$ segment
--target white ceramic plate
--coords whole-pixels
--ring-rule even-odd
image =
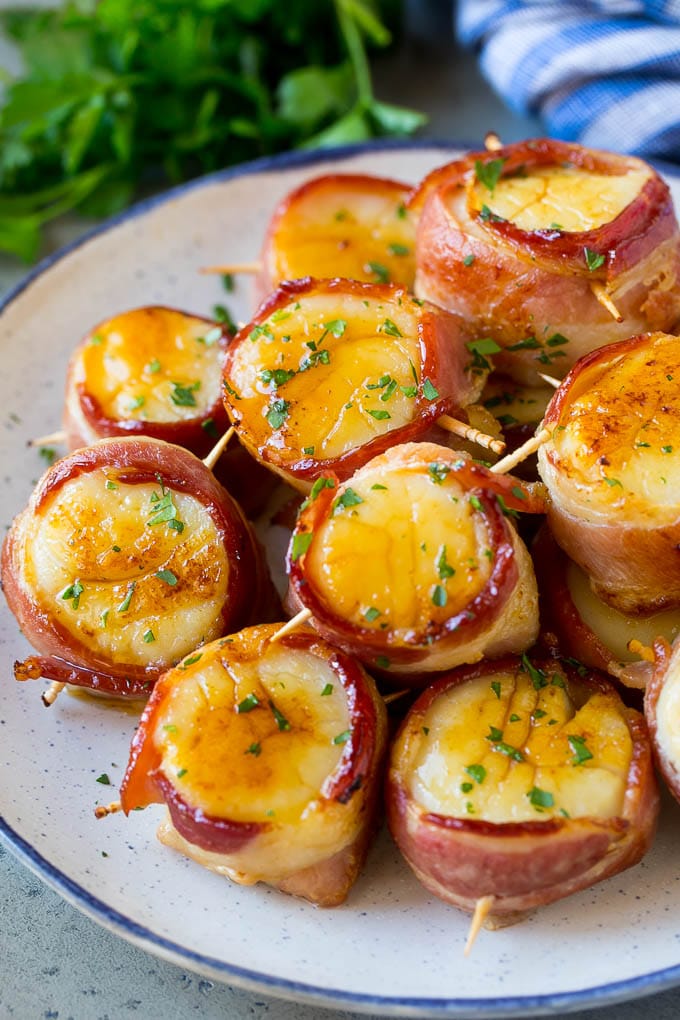
[[[262,887],[241,888],[205,871],[159,845],[153,836],[161,808],[95,821],[92,806],[116,796],[115,788],[98,785],[96,778],[106,772],[116,785],[121,779],[137,717],[86,698],[65,695],[47,712],[39,700],[41,684],[15,684],[10,664],[30,651],[3,602],[0,608],[0,642],[3,667],[0,691],[0,832],[25,863],[75,905],[112,930],[156,954],[220,979],[282,996],[398,1015],[495,1016],[544,1012],[623,999],[680,982],[680,809],[666,802],[655,848],[641,865],[586,892],[542,910],[519,926],[481,935],[470,958],[462,956],[469,918],[429,897],[400,860],[387,835],[380,839],[347,905],[327,912]],[[250,286],[241,282],[234,295],[225,296],[217,279],[198,275],[201,264],[256,259],[267,218],[280,197],[307,178],[337,168],[417,181],[426,171],[452,157],[450,148],[387,145],[320,156],[290,156],[213,176],[138,207],[39,267],[7,301],[0,319],[0,445],[1,455],[0,524],[5,527],[25,502],[44,465],[25,441],[59,427],[65,366],[72,347],[93,324],[115,312],[141,304],[165,303],[208,315],[213,303],[226,300],[237,318],[250,318]]]

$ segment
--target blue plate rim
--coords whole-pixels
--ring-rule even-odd
[[[487,998],[455,998],[389,997],[323,987],[278,977],[234,965],[194,951],[157,934],[120,913],[90,893],[45,858],[0,816],[0,837],[16,857],[71,904],[99,924],[144,949],[179,965],[190,965],[196,970],[243,987],[288,999],[364,1011],[377,1008],[389,1010],[392,1015],[429,1016],[461,1016],[473,1010],[478,1017],[543,1015],[558,1010],[572,1011],[585,1006],[602,1006],[651,994],[680,983],[680,964],[624,980],[568,992],[531,996],[510,996]],[[0,303],[0,316],[33,283],[56,264],[90,241],[125,222],[136,218],[189,192],[246,175],[333,162],[371,151],[416,150],[468,151],[482,146],[465,141],[433,139],[401,140],[387,139],[319,150],[300,150],[261,158],[196,178],[139,201],[120,213],[107,219],[42,259],[8,293]],[[680,178],[680,167],[657,160],[648,160],[663,175]]]

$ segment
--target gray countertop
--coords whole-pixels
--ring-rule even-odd
[[[273,1020],[349,1019],[349,1013],[277,1000],[209,980],[193,972],[158,959],[97,926],[35,877],[0,843],[0,1018],[67,1020],[117,1020],[133,1014],[152,1020],[177,1020],[195,1015],[210,1020],[227,1017],[237,1020],[268,1017]],[[428,111],[432,117],[424,136],[441,140],[479,142],[487,130],[496,130],[506,141],[541,132],[537,123],[508,114],[482,80],[471,57],[458,53],[442,21],[440,43],[432,43],[432,24],[424,25],[423,9],[416,11],[410,40],[397,54],[385,59],[377,74],[379,95],[389,101],[407,103]],[[631,1003],[569,1014],[579,1020],[597,1017],[601,1020],[670,1020],[680,1015],[680,991],[671,990]],[[4,291],[22,276],[22,269],[12,262],[0,260],[0,290]],[[59,227],[50,243],[61,243],[83,229],[82,223],[72,221]]]

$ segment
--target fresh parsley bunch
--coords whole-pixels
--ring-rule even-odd
[[[377,101],[373,94],[366,46],[386,46],[392,38],[384,20],[389,11],[375,7],[376,0],[154,0],[69,0],[58,9],[5,12],[1,26],[19,46],[25,67],[23,76],[8,84],[0,117],[0,248],[29,261],[37,255],[43,224],[75,207],[88,216],[107,216],[121,209],[140,191],[296,146],[325,146],[360,141],[379,135],[408,135],[425,121],[421,114]]]

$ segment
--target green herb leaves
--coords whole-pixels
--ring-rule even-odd
[[[0,248],[30,261],[37,254],[42,225],[76,207],[91,216],[110,216],[130,202],[140,181],[177,181],[276,151],[361,141],[378,135],[409,135],[426,120],[417,112],[379,102],[373,94],[366,46],[386,46],[392,34],[367,0],[335,0],[331,3],[284,5],[268,0],[255,3],[200,0],[193,4],[168,3],[163,0],[108,0],[104,3],[63,3],[56,9],[3,13],[2,26],[20,48],[24,70],[20,79],[8,85],[0,118]]]

